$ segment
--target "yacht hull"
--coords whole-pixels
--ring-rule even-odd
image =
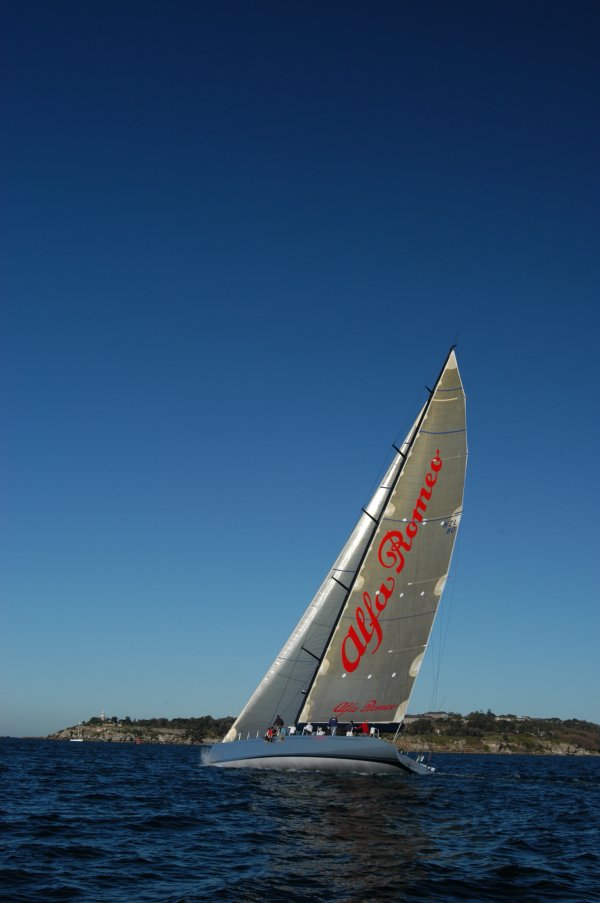
[[[252,739],[216,744],[202,751],[202,764],[225,768],[246,768],[292,770],[347,771],[378,774],[403,771],[421,774],[431,774],[433,769],[399,752],[393,744],[372,737],[324,736],[311,736],[291,735],[280,741],[268,742],[262,739]]]

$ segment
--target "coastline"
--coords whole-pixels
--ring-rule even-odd
[[[404,751],[414,753],[491,754],[517,755],[590,756],[600,755],[600,725],[576,720],[542,719],[487,716],[477,712],[465,717],[443,713],[429,713],[423,716],[414,716],[396,741],[396,745]],[[68,741],[78,739],[88,742],[182,745],[205,745],[220,742],[233,722],[233,718],[213,719],[209,715],[201,718],[151,719],[140,721],[92,718],[88,723],[70,726],[43,737],[22,739],[44,739]],[[381,734],[391,741],[394,735]]]

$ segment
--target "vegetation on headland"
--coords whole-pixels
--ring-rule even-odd
[[[407,751],[421,751],[428,749],[439,752],[590,755],[600,754],[600,725],[576,719],[541,718],[521,717],[513,715],[498,715],[488,712],[473,712],[465,716],[457,713],[434,712],[408,717],[397,744]],[[216,718],[210,717],[132,719],[128,716],[121,719],[114,716],[110,718],[93,717],[86,722],[54,733],[48,738],[66,740],[79,737],[87,741],[181,744],[197,744],[222,740],[234,721],[233,717]]]
[[[520,717],[510,714],[497,716],[489,710],[485,713],[478,711],[464,716],[457,713],[434,712],[408,718],[402,735],[402,746],[408,750],[420,750],[425,747],[438,751],[449,752],[543,754],[600,754],[600,725],[576,719]]]
[[[50,735],[47,739],[71,739],[80,738],[86,741],[154,743],[179,744],[186,745],[221,740],[234,722],[234,717],[214,718],[210,716],[169,719],[165,718],[133,719],[128,716],[122,719],[113,716],[109,718],[94,717],[79,725],[69,727]]]

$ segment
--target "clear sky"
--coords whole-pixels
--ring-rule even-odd
[[[470,453],[463,522],[442,612],[409,709],[485,710],[600,721],[598,552],[598,303],[600,284],[600,8],[597,3],[151,3],[4,2],[2,6],[1,338],[2,417],[0,735],[43,734],[97,714],[139,717],[238,714],[330,567],[373,488],[395,439],[402,438],[454,341],[468,399]]]

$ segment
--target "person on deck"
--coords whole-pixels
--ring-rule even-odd
[[[338,722],[337,718],[333,715],[329,720],[328,724],[330,731],[331,736],[335,735],[337,730]]]
[[[364,735],[368,735],[369,733],[369,726],[367,721],[366,720],[361,723],[361,724],[358,731]]]

